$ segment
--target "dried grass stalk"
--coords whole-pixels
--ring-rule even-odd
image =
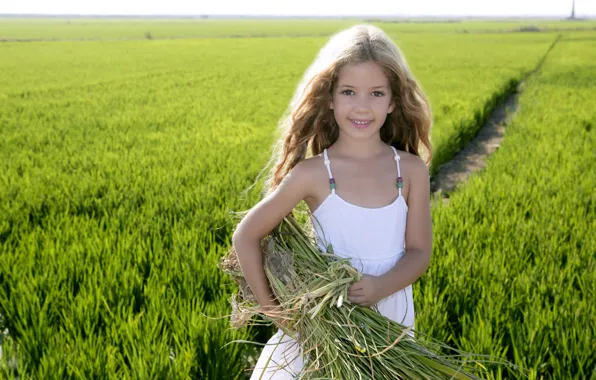
[[[275,295],[283,309],[283,317],[290,321],[284,332],[298,341],[305,356],[301,379],[322,378],[360,379],[364,378],[393,379],[479,379],[476,373],[484,368],[481,363],[489,361],[487,356],[475,355],[452,348],[418,331],[415,339],[408,334],[412,329],[386,318],[372,308],[351,304],[347,297],[348,288],[363,275],[350,265],[349,259],[333,255],[331,246],[323,253],[314,239],[293,216],[288,216],[262,242],[265,272]],[[232,277],[239,287],[239,293],[232,296],[231,326],[238,328],[253,323],[257,314],[268,320],[281,315],[262,311],[242,274],[234,247],[220,260],[219,268]]]

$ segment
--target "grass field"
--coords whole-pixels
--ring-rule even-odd
[[[352,19],[312,20],[287,19],[245,20],[189,19],[172,20],[168,19],[112,19],[90,18],[54,19],[0,18],[0,39],[51,39],[70,39],[74,40],[87,39],[146,39],[150,33],[151,38],[191,38],[242,37],[323,36],[332,34],[357,22]],[[380,26],[389,33],[454,33],[479,32],[496,33],[514,31],[539,29],[545,31],[581,29],[594,30],[596,26],[595,20],[576,21],[537,20],[515,21],[483,21],[471,20],[438,22],[399,20],[371,20],[366,21]]]
[[[596,89],[596,38],[589,41],[561,40],[552,51],[541,71],[526,84],[520,102],[521,112],[507,129],[505,140],[498,151],[491,157],[485,171],[473,177],[451,195],[448,206],[439,201],[433,203],[433,219],[435,242],[435,261],[416,289],[414,299],[423,300],[419,321],[436,336],[446,340],[454,336],[453,342],[465,350],[507,355],[520,365],[533,369],[529,378],[578,379],[596,379],[596,334],[594,314],[596,307],[596,208],[596,99],[593,95]]]
[[[264,339],[270,330],[229,332],[226,320],[208,321],[201,313],[213,316],[228,314],[227,297],[234,289],[214,265],[228,248],[233,228],[227,210],[248,208],[258,200],[258,187],[245,200],[239,194],[250,185],[268,157],[275,127],[301,75],[330,34],[355,21],[270,23],[207,21],[153,22],[62,20],[0,21],[0,38],[108,38],[104,41],[0,42],[0,241],[0,328],[10,332],[3,345],[3,376],[13,378],[11,358],[19,358],[16,365],[22,378],[155,377],[220,379],[238,377],[254,350],[245,345],[220,346],[233,339]],[[544,61],[544,65],[525,82],[520,111],[487,168],[450,195],[449,205],[433,200],[434,258],[428,272],[414,285],[418,329],[470,351],[503,356],[532,370],[530,379],[596,378],[595,296],[594,292],[596,208],[595,89],[596,31],[495,33],[528,23],[467,23],[457,24],[380,24],[400,46],[430,100],[434,112],[432,172],[455,155],[475,134],[495,106]],[[203,38],[149,40],[141,37],[149,27],[155,36]],[[517,375],[489,368],[491,378],[513,378]],[[494,33],[452,33],[465,24],[467,29]],[[248,38],[214,38],[237,34]],[[258,32],[269,37],[250,37]]]

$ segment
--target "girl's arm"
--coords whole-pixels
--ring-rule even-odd
[[[408,201],[408,213],[405,242],[406,240],[405,254],[390,271],[380,277],[384,296],[388,296],[408,286],[417,280],[427,269],[429,265],[432,251],[432,222],[430,208],[430,181],[428,168],[422,159],[417,158],[412,171]]]
[[[295,206],[307,196],[312,184],[311,179],[312,175],[308,171],[308,162],[302,161],[287,174],[276,189],[251,209],[238,225],[233,233],[232,242],[235,250],[244,276],[259,304],[264,309],[275,309],[279,304],[274,298],[265,274],[261,249],[261,240],[268,234],[293,210]]]

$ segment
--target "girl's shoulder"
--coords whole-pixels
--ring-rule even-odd
[[[397,149],[398,154],[400,158],[400,165],[404,165],[408,166],[412,170],[417,171],[421,171],[428,170],[428,167],[425,161],[421,157],[411,153]]]
[[[300,170],[307,174],[312,175],[320,174],[321,172],[325,172],[324,160],[323,153],[319,153],[321,154],[316,155],[306,158],[299,162],[300,163],[296,166],[300,166]]]
[[[418,187],[423,183],[430,183],[430,177],[429,168],[424,159],[417,155],[397,149],[397,152],[400,158],[399,160],[399,164],[402,176],[406,181],[409,188]]]
[[[324,158],[322,153],[317,155],[306,158],[300,161],[291,171],[304,178],[310,179],[311,184],[315,183],[318,178],[326,175],[326,171],[324,163]]]
[[[301,160],[291,171],[291,175],[300,179],[300,183],[306,194],[306,198],[320,197],[323,191],[328,188],[328,181],[326,167],[325,167],[323,154],[312,156]]]

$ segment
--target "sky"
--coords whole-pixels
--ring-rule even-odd
[[[365,16],[369,15],[386,16],[503,16],[514,17],[518,16],[565,17],[570,15],[573,0],[357,0],[301,0],[297,1],[267,0],[170,0],[166,1],[142,0],[6,0],[0,2],[0,14],[55,14],[104,15],[199,15],[204,14],[217,15],[322,16]],[[576,17],[596,17],[596,0],[576,0]]]

